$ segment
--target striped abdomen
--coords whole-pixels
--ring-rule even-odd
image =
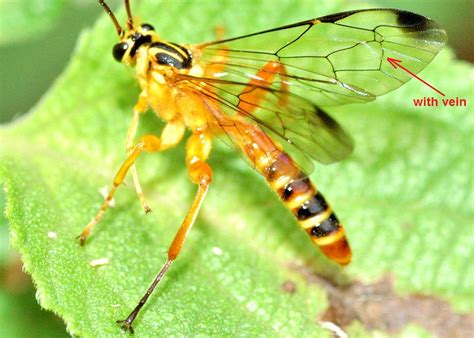
[[[272,159],[268,165],[260,170],[266,178],[273,190],[277,192],[281,199],[296,217],[299,223],[312,240],[321,250],[324,254],[332,260],[342,265],[350,264],[351,258],[351,250],[345,235],[345,230],[343,225],[339,221],[334,213],[320,192],[318,192],[307,176],[298,168],[288,155],[282,152],[278,152]]]
[[[219,124],[227,134],[231,136],[235,144],[239,145],[244,153],[250,160],[254,166],[267,180],[273,190],[277,192],[283,202],[295,216],[299,223],[312,240],[328,258],[342,265],[349,264],[352,256],[349,244],[345,236],[345,230],[324,198],[298,166],[268,135],[257,126],[238,119],[230,121],[223,121]]]

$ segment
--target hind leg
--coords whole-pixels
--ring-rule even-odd
[[[190,231],[195,221],[205,197],[212,179],[212,171],[206,162],[211,148],[211,141],[210,136],[206,133],[201,133],[197,132],[192,135],[188,141],[186,151],[187,151],[186,162],[188,168],[188,172],[192,182],[199,185],[193,202],[187,214],[173,240],[169,248],[167,259],[149,287],[136,306],[126,319],[117,321],[123,330],[133,332],[132,324],[139,312],[170,267],[179,254]]]

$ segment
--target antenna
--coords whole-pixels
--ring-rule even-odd
[[[118,35],[121,36],[123,32],[123,30],[119,23],[118,22],[115,16],[107,4],[106,4],[104,0],[98,0],[99,4],[102,6],[105,11],[109,16],[113,22],[114,25]],[[128,5],[128,0],[126,2]]]
[[[130,7],[130,2],[129,0],[125,0],[125,5],[127,13],[127,17],[128,17],[127,21],[127,25],[128,29],[133,29],[133,20]]]

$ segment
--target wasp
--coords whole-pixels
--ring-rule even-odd
[[[352,256],[345,229],[330,205],[308,176],[313,170],[313,160],[327,164],[342,160],[351,153],[354,143],[341,126],[320,107],[373,101],[376,97],[398,88],[410,79],[408,75],[393,68],[386,59],[392,57],[402,60],[416,73],[422,70],[443,47],[447,39],[445,31],[432,20],[410,12],[392,9],[367,9],[338,13],[238,37],[197,44],[178,44],[161,39],[151,24],[138,24],[133,19],[129,0],[124,0],[127,15],[126,26],[122,27],[104,0],[98,0],[111,19],[120,41],[113,46],[112,54],[116,61],[135,68],[141,92],[134,107],[126,142],[128,156],[114,177],[112,186],[100,210],[78,237],[83,244],[108,207],[117,189],[130,171],[143,210],[150,211],[140,184],[134,161],[144,152],[151,153],[163,151],[180,144],[188,128],[191,133],[186,142],[186,164],[190,180],[197,185],[196,195],[168,250],[166,261],[137,305],[125,320],[117,321],[123,330],[133,332],[132,323],[156,287],[178,256],[198,214],[212,181],[212,170],[208,163],[213,136],[219,136],[237,148],[250,165],[264,177],[313,242],[330,259],[341,265],[349,264]],[[151,109],[165,124],[160,136],[149,134],[135,140],[140,117]]]

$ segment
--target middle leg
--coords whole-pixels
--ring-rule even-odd
[[[257,109],[259,104],[268,93],[268,90],[278,75],[280,78],[280,91],[284,94],[279,97],[279,104],[284,107],[288,102],[288,96],[287,94],[289,90],[286,80],[286,69],[284,65],[277,61],[270,61],[261,68],[250,81],[239,96],[240,100],[238,107],[245,111],[246,113],[251,114]]]
[[[146,98],[146,94],[142,92],[139,97],[138,101],[134,107],[132,121],[129,127],[127,135],[126,144],[127,154],[129,157],[132,153],[134,148],[134,141],[138,127],[140,116],[146,112],[148,106]],[[130,169],[135,188],[144,212],[147,213],[151,212],[151,209],[148,204],[144,196],[143,190],[141,186],[135,164],[133,164]]]

